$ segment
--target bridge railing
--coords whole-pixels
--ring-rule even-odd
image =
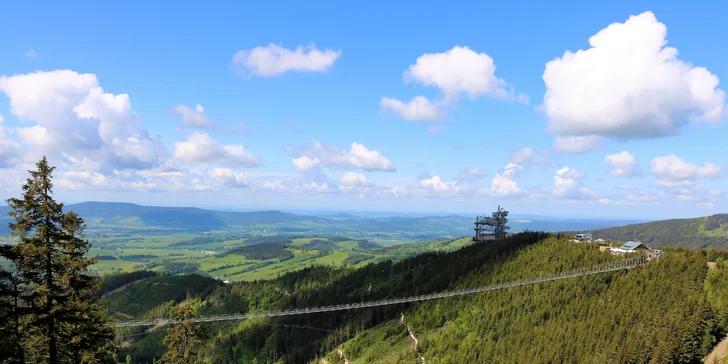
[[[582,267],[548,276],[543,277],[523,279],[510,282],[504,282],[485,286],[406,297],[386,299],[372,301],[316,307],[302,308],[279,311],[260,312],[240,314],[216,315],[190,319],[191,322],[206,322],[250,319],[255,318],[288,316],[324,312],[341,311],[346,310],[381,306],[429,300],[477,293],[564,279],[581,276],[597,274],[628,269],[644,264],[646,261],[644,256],[640,255],[621,260],[602,263],[589,267]],[[155,319],[157,320],[144,321],[118,322],[115,327],[155,326],[180,323],[182,320],[166,319]]]

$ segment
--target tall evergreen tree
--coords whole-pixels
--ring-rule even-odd
[[[168,349],[159,362],[166,364],[191,364],[197,362],[197,354],[204,337],[204,332],[202,327],[198,324],[192,322],[189,320],[200,316],[196,306],[191,302],[185,302],[173,308],[171,312],[171,318],[182,321],[181,322],[169,328],[163,342],[168,345]]]
[[[9,287],[13,288],[11,302],[18,302],[13,310],[16,327],[23,333],[19,340],[22,357],[19,361],[58,363],[95,363],[109,358],[113,349],[114,332],[109,320],[104,314],[94,295],[101,281],[87,272],[96,259],[86,258],[90,245],[83,237],[84,221],[73,212],[63,213],[63,204],[54,201],[53,194],[52,174],[55,168],[49,165],[43,156],[22,187],[23,193],[22,198],[11,198],[6,201],[11,209],[9,214],[16,222],[8,224],[14,236],[19,240],[18,244],[0,250],[0,255],[13,263],[13,277],[6,279],[5,290]],[[6,276],[11,277],[11,272],[4,272]]]

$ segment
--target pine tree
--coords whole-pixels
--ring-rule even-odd
[[[0,357],[8,359],[2,363],[25,363],[22,345],[22,320],[24,308],[21,304],[21,295],[18,277],[0,266],[0,337],[3,338],[4,345],[0,345]],[[8,258],[13,255],[11,247],[7,246],[0,246],[0,256]]]
[[[173,308],[170,314],[172,318],[181,321],[168,329],[167,334],[163,341],[169,347],[158,363],[171,364],[180,364],[195,363],[197,358],[198,349],[201,344],[204,337],[204,332],[202,327],[198,324],[191,322],[190,319],[200,317],[197,308],[193,303],[188,302],[179,305]]]
[[[6,201],[11,209],[9,214],[16,222],[8,224],[13,235],[19,240],[18,244],[0,251],[0,256],[12,262],[14,270],[15,299],[20,301],[14,315],[15,321],[22,331],[20,342],[22,354],[27,362],[70,363],[90,363],[108,359],[113,351],[114,332],[109,320],[96,302],[95,294],[101,281],[88,273],[88,267],[96,261],[85,257],[91,245],[82,236],[84,228],[83,220],[73,212],[63,213],[63,203],[57,203],[53,197],[52,174],[55,168],[49,165],[44,156],[36,165],[36,171],[29,171],[31,176],[22,187],[23,193],[22,198],[11,198]]]

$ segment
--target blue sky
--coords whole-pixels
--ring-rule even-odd
[[[660,218],[704,215],[728,211],[728,155],[723,147],[728,136],[723,79],[728,76],[725,18],[728,6],[719,1],[679,2],[537,2],[465,3],[421,2],[414,4],[380,2],[348,7],[333,2],[304,6],[294,3],[259,4],[178,2],[173,6],[132,1],[117,4],[79,1],[70,6],[49,2],[3,4],[4,25],[0,31],[4,54],[0,59],[0,198],[16,196],[25,171],[43,153],[57,166],[57,194],[66,201],[98,200],[213,207],[469,212],[484,212],[501,203],[515,212],[553,215]]]

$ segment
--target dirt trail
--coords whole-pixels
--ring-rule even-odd
[[[346,364],[350,364],[350,362],[348,358],[345,358],[342,350],[338,348],[335,348],[335,349],[339,354],[341,356],[339,357],[344,359],[344,363]]]
[[[713,364],[714,361],[719,361],[726,356],[726,350],[728,347],[728,336],[716,345],[712,352],[705,357],[703,362],[707,364]]]

